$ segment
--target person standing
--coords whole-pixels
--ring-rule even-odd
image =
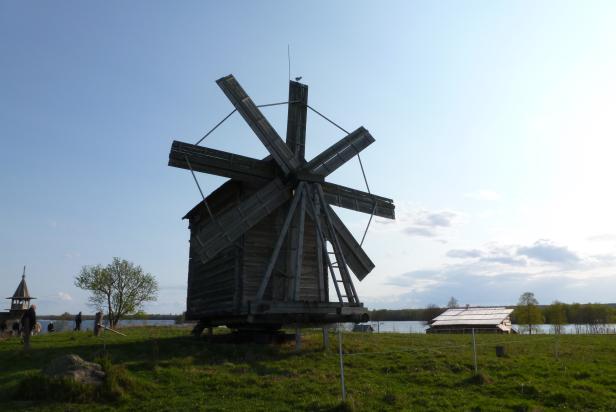
[[[75,318],[75,326],[74,331],[79,331],[81,330],[82,316],[82,312],[80,311]]]
[[[26,333],[31,335],[34,328],[36,324],[36,305],[32,304],[24,313],[21,320],[21,325],[22,331],[25,335]]]
[[[34,328],[36,324],[36,305],[32,304],[26,311],[22,317],[22,330],[24,346],[24,350],[29,350],[30,346],[30,337]]]

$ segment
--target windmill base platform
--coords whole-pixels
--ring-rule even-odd
[[[202,331],[206,327],[224,326],[239,331],[276,331],[285,326],[321,326],[339,322],[362,323],[369,321],[368,310],[362,306],[341,305],[336,302],[327,303],[319,302],[282,302],[272,301],[248,305],[244,310],[238,313],[214,311],[206,314],[202,313],[197,316],[193,316],[189,313],[185,314],[187,320],[198,320]]]

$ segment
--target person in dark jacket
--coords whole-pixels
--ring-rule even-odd
[[[20,335],[20,323],[16,321],[12,323],[12,332],[14,336],[16,336]]]
[[[79,312],[75,318],[75,326],[74,331],[79,331],[81,330],[82,316],[82,312]]]
[[[22,317],[21,321],[23,333],[27,333],[31,334],[36,324],[36,305],[32,304],[26,311]],[[25,326],[25,322],[26,318],[28,320],[28,324],[29,330],[27,331],[23,330]]]

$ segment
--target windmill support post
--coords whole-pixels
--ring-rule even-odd
[[[327,266],[329,270],[332,280],[339,302],[342,304],[343,301],[337,279],[336,280],[334,269],[330,259],[329,258],[329,253],[327,249],[327,243],[326,237],[323,231],[317,210],[316,206],[311,202],[310,204],[312,208],[312,215],[316,225],[318,237],[318,241],[317,243],[320,247],[320,254],[325,260]]]
[[[323,342],[323,346],[325,350],[329,350],[329,329],[327,325],[324,325],[322,329]]]
[[[300,199],[303,195],[304,188],[302,183],[296,191],[294,196],[286,218],[280,233],[278,239],[266,270],[256,296],[256,300],[257,302],[262,300],[276,262],[293,216],[295,210]]]
[[[297,353],[301,352],[302,343],[301,332],[301,326],[299,323],[296,325],[295,338],[295,352]]]

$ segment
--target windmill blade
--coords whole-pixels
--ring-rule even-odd
[[[271,162],[264,160],[259,160],[248,157],[195,145],[177,141],[173,141],[169,157],[169,166],[192,170],[245,181],[256,182],[262,182],[271,180],[275,175],[274,167]]]
[[[375,266],[368,256],[332,208],[328,206],[329,214],[347,264],[351,270],[360,281],[364,279],[374,268]]]
[[[217,83],[234,106],[258,137],[283,171],[285,175],[295,171],[298,168],[299,164],[293,153],[267,120],[251,99],[233,76],[229,75],[217,80]]]
[[[331,220],[347,264],[351,270],[360,281],[364,279],[372,270],[375,266],[368,256],[332,208],[328,206]],[[324,211],[319,212],[319,224],[316,223],[315,209],[307,208],[308,215],[314,223],[325,228],[327,224],[323,215]],[[330,243],[332,239],[327,231],[324,230],[323,234]]]
[[[210,220],[199,232],[195,237],[197,245],[193,245],[204,263],[215,256],[223,249],[233,244],[235,240],[279,207],[291,197],[291,190],[277,178],[272,181],[231,209],[216,216],[214,220]]]
[[[323,190],[325,199],[328,204],[374,215],[390,219],[395,219],[395,206],[392,199],[386,198],[332,183],[325,182],[321,184]]]
[[[326,176],[330,174],[375,141],[375,140],[365,128],[360,127],[330,147],[306,164],[303,170],[308,170],[319,175]]]
[[[304,162],[307,112],[308,86],[298,82],[290,81],[289,88],[289,98],[286,143],[295,156],[300,162]]]

